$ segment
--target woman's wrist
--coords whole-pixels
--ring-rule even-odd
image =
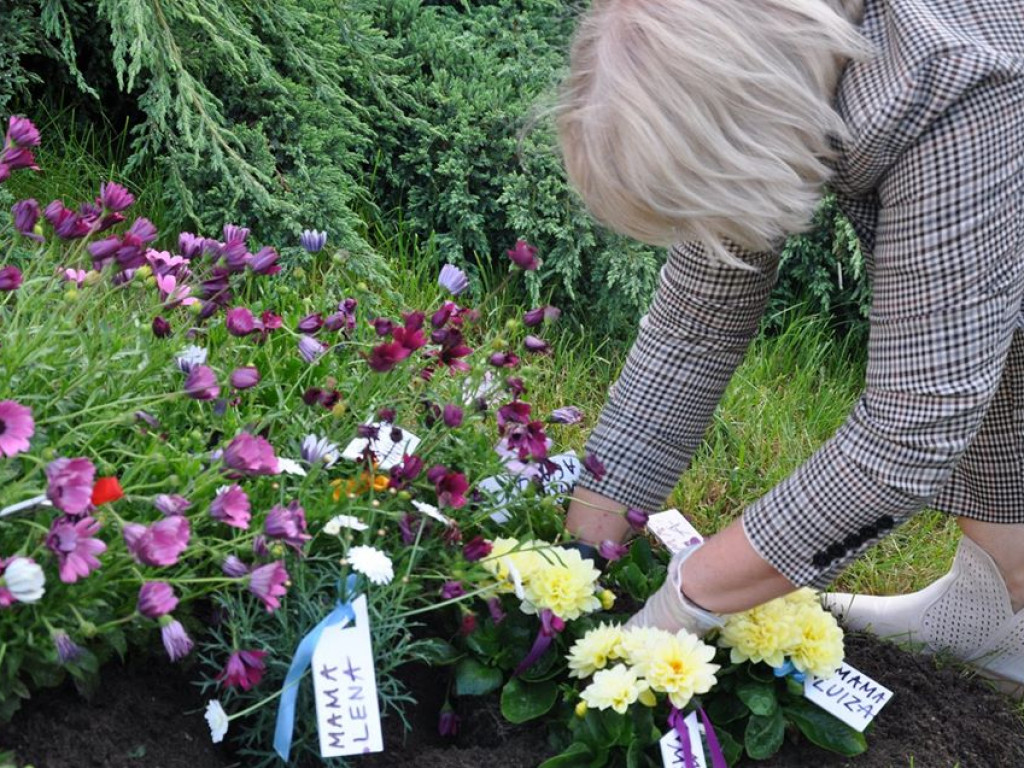
[[[630,526],[624,516],[627,506],[599,493],[577,486],[573,493],[567,512],[566,527],[580,542],[597,547],[604,541],[620,542],[624,540],[630,531]]]

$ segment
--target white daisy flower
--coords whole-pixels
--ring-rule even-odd
[[[193,367],[205,364],[207,359],[208,351],[204,348],[193,345],[190,345],[180,352],[176,359],[177,364],[180,370],[185,373],[189,373]]]
[[[211,738],[213,743],[220,743],[228,731],[229,719],[219,700],[209,700],[207,706],[206,711],[204,716],[208,723],[211,733]]]
[[[30,603],[39,601],[44,593],[45,576],[41,567],[31,559],[22,557],[15,557],[8,563],[0,580],[17,600],[24,603]]]
[[[415,500],[412,500],[411,503],[419,512],[440,522],[446,526],[450,527],[452,522],[448,517],[441,513],[437,507],[427,503]]]
[[[353,569],[366,576],[369,581],[378,585],[384,585],[390,583],[394,577],[392,561],[384,552],[374,547],[360,545],[349,550],[347,558]]]
[[[331,467],[339,459],[338,446],[325,437],[319,437],[313,434],[309,434],[303,440],[301,448],[301,457],[311,465],[321,460],[326,467]]]
[[[307,474],[306,470],[297,462],[288,458],[279,456],[277,459],[279,468],[282,473],[285,473],[305,477]]]
[[[364,531],[368,529],[368,526],[356,517],[349,515],[340,515],[332,518],[323,526],[324,533],[328,535],[338,535],[344,527],[357,531]]]

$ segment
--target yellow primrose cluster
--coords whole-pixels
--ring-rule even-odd
[[[655,693],[665,693],[676,708],[683,709],[693,696],[709,691],[716,683],[715,673],[720,667],[712,662],[716,650],[685,630],[675,633],[655,628],[626,628],[601,624],[576,642],[569,651],[568,662],[571,676],[582,678],[593,676],[592,682],[580,695],[588,707],[599,709],[611,708],[621,714],[635,701],[650,707],[656,703]]]
[[[764,662],[773,667],[782,666],[788,657],[798,671],[825,678],[830,677],[841,665],[844,655],[843,634],[832,614],[822,608],[814,591],[805,588],[744,612],[729,616],[719,638],[719,644],[730,649],[731,662],[736,663],[745,661]]]
[[[480,563],[497,579],[500,591],[513,592],[522,600],[521,608],[525,613],[536,614],[545,609],[549,609],[562,620],[568,621],[602,608],[602,598],[595,592],[600,572],[594,567],[592,561],[583,559],[578,551],[561,549],[539,540],[518,541],[512,538],[498,538],[493,541],[491,554]]]

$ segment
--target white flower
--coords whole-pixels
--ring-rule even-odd
[[[302,458],[312,465],[321,460],[327,468],[333,466],[339,458],[338,445],[332,442],[325,437],[319,437],[313,434],[309,434],[303,440],[301,448]]]
[[[448,527],[452,526],[452,521],[439,511],[437,507],[427,503],[415,500],[412,500],[411,503],[419,512],[438,521]]]
[[[277,459],[279,468],[281,472],[299,476],[306,476],[307,474],[306,470],[296,461],[285,457],[278,456]]]
[[[360,545],[349,550],[347,558],[353,569],[365,575],[369,581],[375,584],[382,585],[390,583],[394,576],[392,561],[386,554],[377,548]]]
[[[368,526],[356,517],[349,515],[340,515],[332,518],[323,526],[323,532],[328,535],[336,535],[340,534],[342,528],[346,528],[358,531],[368,530]]]
[[[206,349],[194,345],[190,345],[180,352],[177,358],[177,364],[180,370],[186,373],[190,372],[192,367],[205,364],[208,354]]]
[[[27,603],[36,602],[41,599],[45,591],[44,587],[45,577],[42,568],[29,558],[15,557],[7,565],[2,580],[15,599]]]
[[[220,743],[228,731],[229,719],[219,701],[220,700],[210,700],[207,705],[205,716],[211,731],[211,738],[213,743]]]

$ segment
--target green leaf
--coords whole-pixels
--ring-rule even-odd
[[[543,762],[538,768],[579,768],[587,759],[591,758],[592,752],[588,746],[580,742],[574,742],[562,753]]]
[[[743,746],[734,738],[732,734],[724,729],[716,729],[716,733],[724,756],[728,765],[733,766],[740,760],[743,752]]]
[[[753,681],[741,683],[736,689],[736,695],[749,709],[754,715],[769,716],[777,709],[778,705],[774,684]]]
[[[453,645],[439,638],[427,638],[416,643],[416,650],[421,659],[426,663],[432,666],[442,666],[454,663],[458,660],[460,653]]]
[[[805,700],[798,700],[783,708],[784,715],[796,725],[806,738],[817,746],[848,757],[862,754],[867,748],[867,743],[863,734],[855,730],[824,710]]]
[[[547,713],[553,706],[557,697],[557,685],[551,681],[545,681],[537,683],[528,683],[513,677],[502,689],[501,700],[501,713],[509,721],[516,724],[523,723]]]
[[[485,695],[498,689],[501,685],[503,676],[500,670],[488,667],[473,659],[464,659],[457,664],[455,671],[455,694],[460,696],[469,695]]]
[[[644,749],[644,745],[638,740],[634,739],[629,745],[626,755],[626,768],[641,768]]]
[[[750,714],[749,708],[739,698],[729,695],[716,697],[706,708],[709,718],[716,724],[724,724],[736,721]]]
[[[767,716],[757,715],[752,715],[748,722],[744,735],[744,743],[748,755],[755,760],[765,759],[773,755],[782,745],[785,733],[784,721],[781,709],[776,708],[772,714]]]

